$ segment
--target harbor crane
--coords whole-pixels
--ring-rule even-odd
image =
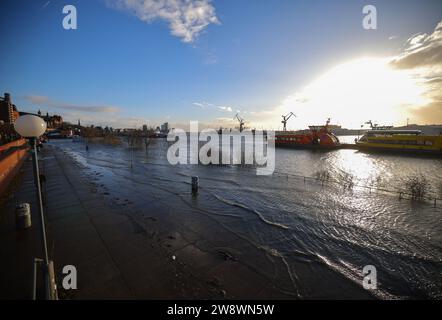
[[[290,112],[290,113],[284,116],[283,114],[282,116],[283,120],[280,122],[283,123],[283,131],[286,131],[286,127],[287,121],[293,116],[297,117],[296,116],[293,112]]]
[[[244,129],[244,126],[245,122],[243,118],[239,116],[238,112],[234,118],[235,119],[237,119],[239,123],[240,127],[239,129],[241,133]]]

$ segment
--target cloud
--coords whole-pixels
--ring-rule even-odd
[[[49,99],[49,98],[45,96],[33,95],[28,95],[30,96],[25,96],[25,99],[34,104],[44,104],[48,103]]]
[[[397,68],[406,69],[421,67],[434,67],[438,65],[439,69],[442,65],[442,21],[437,24],[437,25],[433,33],[429,35],[425,33],[416,35],[407,40],[406,47],[403,53],[392,61],[391,64]]]
[[[421,82],[426,89],[424,95],[430,102],[426,105],[420,108],[414,108],[409,110],[412,117],[424,123],[442,123],[442,21],[440,21],[435,28],[433,32],[429,35],[425,33],[415,35],[408,39],[403,53],[391,61],[391,65],[396,68],[401,70],[405,70],[412,73],[417,80]]]
[[[95,113],[114,113],[119,111],[119,108],[114,106],[99,105],[97,106],[89,106],[70,104],[59,102],[45,96],[35,95],[29,95],[24,98],[33,104],[43,107],[62,109],[80,112]]]
[[[54,107],[63,109],[79,111],[84,112],[105,113],[114,113],[119,111],[120,110],[116,107],[110,106],[86,106],[66,105],[62,105],[58,106],[54,106]]]
[[[208,105],[210,104],[208,104],[204,102],[194,102],[193,105],[202,109],[204,109],[210,106]]]
[[[442,121],[442,96],[440,99],[432,102],[421,108],[415,110],[411,109],[409,112],[411,116],[412,119],[418,119],[419,124],[420,123],[433,124],[440,124]]]
[[[197,38],[199,34],[211,24],[220,24],[215,12],[215,9],[210,0],[106,0],[107,6],[129,12],[138,17],[142,22],[151,23],[157,20],[165,21],[169,24],[169,28],[172,35],[180,38],[184,43],[191,43]]]
[[[218,105],[212,104],[214,103],[202,102],[195,102],[191,104],[202,109],[213,108],[219,110],[217,111],[229,112],[233,112],[233,111],[232,107],[228,106]],[[237,112],[242,112],[239,110],[237,110]]]
[[[233,112],[232,108],[227,106],[218,106],[217,108],[222,111],[231,112]]]

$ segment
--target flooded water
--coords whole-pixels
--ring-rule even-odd
[[[434,205],[433,198],[442,198],[442,159],[368,154],[352,150],[340,150],[325,152],[306,150],[276,149],[276,172],[270,176],[257,176],[254,169],[249,166],[217,165],[169,165],[166,159],[167,143],[164,139],[151,140],[147,150],[142,142],[130,149],[125,143],[118,145],[90,144],[87,153],[84,144],[67,141],[50,141],[51,145],[59,147],[85,166],[87,171],[101,173],[99,180],[113,195],[129,199],[140,208],[153,199],[170,207],[179,220],[182,210],[197,209],[215,219],[227,229],[272,255],[279,256],[288,266],[287,271],[296,288],[298,297],[308,297],[322,286],[313,280],[315,273],[304,279],[297,266],[304,265],[314,273],[314,265],[320,265],[340,274],[361,286],[362,268],[368,264],[377,268],[378,284],[377,296],[385,298],[442,298],[442,199]],[[427,201],[412,201],[406,197],[408,183],[414,176],[425,180]],[[200,180],[200,190],[197,200],[190,196],[190,179],[196,175]]]

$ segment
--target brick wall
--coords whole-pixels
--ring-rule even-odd
[[[21,166],[26,159],[29,154],[29,147],[25,146],[26,142],[24,139],[22,139],[0,146],[0,196],[6,190],[9,184],[13,179],[19,170]]]

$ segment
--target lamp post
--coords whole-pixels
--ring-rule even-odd
[[[49,260],[46,235],[44,214],[41,191],[41,187],[38,162],[37,145],[37,139],[46,131],[46,122],[38,116],[30,115],[25,115],[19,117],[14,124],[14,129],[23,137],[29,139],[31,145],[35,186],[36,186],[38,207],[41,225],[41,237],[43,253],[43,260],[44,266],[43,270],[45,283],[45,298],[49,300],[57,298],[54,293],[55,282],[50,274],[53,273],[53,268]]]

